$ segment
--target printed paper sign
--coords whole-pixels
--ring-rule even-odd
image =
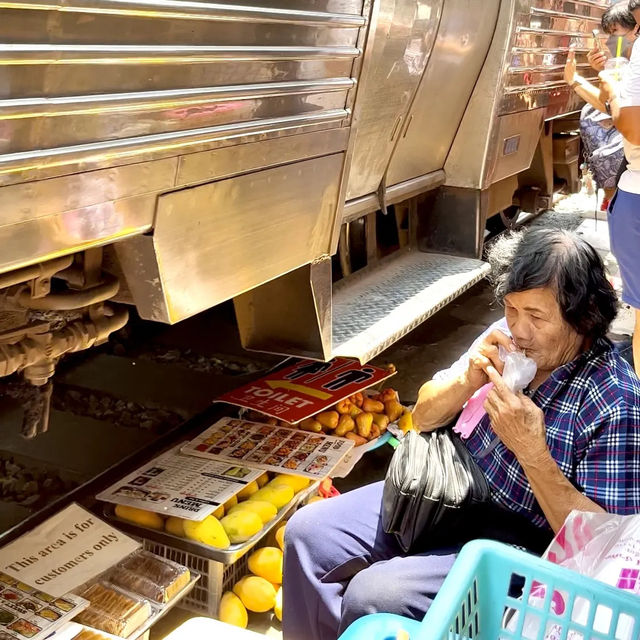
[[[178,446],[154,459],[98,495],[98,499],[112,503],[127,505],[167,515],[198,521],[202,520],[243,488],[262,474],[262,470],[221,461],[207,460],[180,454],[179,450],[182,445]]]
[[[0,571],[25,583],[56,597],[61,597],[120,561],[139,547],[139,543],[118,531],[78,505],[72,504],[31,531],[0,549]]]
[[[49,636],[58,628],[87,607],[89,603],[85,600],[72,594],[67,594],[62,597],[57,597],[19,581],[15,578],[0,572],[0,637],[6,640],[39,640]]]
[[[369,365],[362,366],[357,360],[345,358],[337,358],[329,362],[319,362],[302,359],[276,372],[220,396],[217,401],[224,402],[255,410],[275,418],[293,424],[324,410],[355,393],[378,383],[393,375],[389,370]]]
[[[228,418],[223,418],[199,436],[182,448],[183,453],[201,457],[226,460],[280,473],[291,473],[315,479],[326,478],[339,463],[343,457],[354,446],[352,441],[342,438]]]

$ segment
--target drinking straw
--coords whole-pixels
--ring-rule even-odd
[[[623,40],[622,36],[619,36],[617,40],[617,45],[616,58],[620,58],[622,54],[622,40]]]

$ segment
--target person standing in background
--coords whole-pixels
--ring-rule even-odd
[[[620,82],[613,82],[607,73],[601,71],[600,100],[613,121],[614,125],[623,136],[625,155],[628,165],[619,181],[617,190],[609,206],[609,231],[612,251],[618,262],[623,288],[622,299],[634,309],[635,317],[635,327],[633,339],[633,355],[636,374],[640,374],[640,47],[634,47],[631,54],[630,62]],[[628,7],[638,25],[640,23],[640,0],[630,0]]]
[[[605,105],[599,100],[599,89],[577,73],[574,53],[572,49],[568,57],[564,75],[565,80],[587,104],[583,107],[580,117],[580,131],[588,166],[593,176],[598,189],[603,189],[604,193],[601,210],[606,211],[613,195],[619,178],[626,165],[622,135],[615,129],[611,117],[605,112]],[[635,20],[628,9],[628,0],[624,0],[610,7],[601,17],[601,30],[612,37],[624,37],[628,44],[627,51],[629,55],[637,37]],[[595,71],[602,71],[610,53],[596,40],[595,47],[586,55],[591,66]]]

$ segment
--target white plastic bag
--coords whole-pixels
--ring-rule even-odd
[[[501,344],[499,347],[499,357],[504,363],[504,370],[502,376],[505,383],[510,390],[515,393],[521,392],[531,383],[535,376],[537,371],[537,365],[532,359],[527,357],[523,352],[517,351],[509,352]]]
[[[638,605],[640,609],[640,515],[628,516],[572,511],[543,556],[547,560],[610,585],[638,595]],[[575,604],[571,614],[573,620],[583,625],[587,623],[590,604],[585,600]],[[610,624],[610,612],[597,610],[593,625],[595,631],[606,634]],[[615,637],[624,640],[638,640],[633,631],[633,621],[626,622],[620,619]],[[539,621],[528,616],[524,624],[525,637],[537,637]],[[554,592],[552,599],[552,609],[561,615],[567,606],[561,593]],[[529,603],[534,604],[536,600],[544,601],[546,591],[542,585],[532,588]],[[545,632],[544,640],[553,640],[562,637],[561,625],[555,624]],[[569,631],[566,640],[574,640],[583,636]],[[515,628],[515,620],[511,619],[507,628]]]

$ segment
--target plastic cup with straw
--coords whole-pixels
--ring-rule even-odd
[[[627,59],[622,56],[622,48],[623,38],[618,36],[616,53],[616,57],[608,59],[605,64],[604,73],[608,82],[614,85],[622,81],[624,70],[629,63]]]

